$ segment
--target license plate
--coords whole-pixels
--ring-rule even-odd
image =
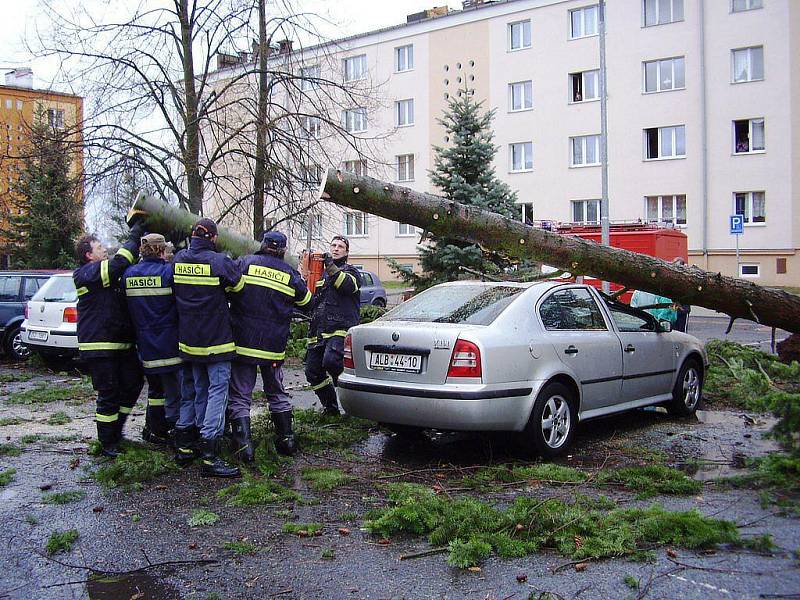
[[[398,354],[390,353],[372,352],[370,359],[370,368],[374,370],[399,371],[404,372],[421,373],[422,359],[421,355]]]
[[[28,330],[28,336],[30,340],[43,341],[47,341],[49,333],[45,331]]]

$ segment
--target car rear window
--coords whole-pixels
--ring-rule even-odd
[[[77,301],[77,292],[73,280],[71,276],[53,276],[43,285],[33,297],[31,301],[52,302],[73,302]]]
[[[524,289],[520,287],[501,286],[475,285],[444,286],[431,288],[403,303],[383,316],[380,320],[397,320],[421,322],[456,323],[487,325],[493,322],[499,315]]]

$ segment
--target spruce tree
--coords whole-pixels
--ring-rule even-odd
[[[493,165],[498,149],[493,143],[492,122],[495,110],[483,111],[483,102],[476,102],[467,89],[462,89],[460,93],[450,99],[443,117],[437,121],[444,127],[452,145],[445,147],[434,146],[434,169],[429,171],[432,182],[447,199],[488,210],[510,218],[518,218],[519,210],[515,203],[516,194],[508,185],[497,178]],[[456,279],[461,275],[460,266],[491,275],[499,273],[511,264],[505,257],[482,250],[479,246],[453,238],[430,236],[431,244],[419,250],[420,264],[422,271],[419,275],[403,271],[398,273],[418,291],[439,283]]]

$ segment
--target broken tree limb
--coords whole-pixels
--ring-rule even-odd
[[[762,324],[800,334],[800,297],[781,290],[759,286],[751,282],[664,261],[651,256],[602,245],[579,238],[550,232],[473,207],[371,178],[330,169],[320,187],[320,197],[340,205],[422,228],[439,236],[456,237],[517,258],[527,258],[568,271],[574,275],[585,275],[665,296],[681,303],[702,306],[728,315],[732,318],[755,319]]]

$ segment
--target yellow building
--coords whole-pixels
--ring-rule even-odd
[[[30,68],[21,68],[5,74],[5,85],[0,85],[0,269],[8,268],[11,251],[9,244],[9,216],[21,213],[19,199],[14,190],[24,156],[28,147],[30,128],[39,114],[53,128],[68,131],[71,142],[75,143],[73,173],[78,174],[83,172],[83,157],[80,146],[83,116],[83,99],[75,95],[33,88],[33,74]],[[76,200],[82,201],[82,187]]]

